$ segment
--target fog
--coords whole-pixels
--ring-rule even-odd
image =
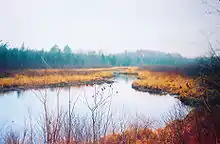
[[[101,50],[105,52],[121,52],[125,50],[132,51],[139,49],[148,49],[166,52],[176,52],[188,57],[203,55],[208,52],[208,39],[212,42],[214,46],[218,47],[217,39],[220,35],[219,25],[220,23],[220,18],[219,14],[215,14],[210,5],[202,3],[202,0],[126,0],[79,0],[18,0],[0,0],[1,5],[0,14],[1,21],[0,24],[0,40],[9,41],[12,46],[19,46],[24,42],[27,47],[34,49],[50,49],[54,44],[58,44],[62,49],[67,43],[74,51],[85,50]],[[210,0],[210,4],[219,7],[219,4],[214,4],[215,0]]]

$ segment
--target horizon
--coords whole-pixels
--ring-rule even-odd
[[[127,50],[125,49],[124,51],[112,52],[107,52],[100,49],[89,49],[91,50],[87,49],[74,49],[67,44],[63,47],[58,46],[60,45],[54,44],[51,48],[55,45],[57,45],[62,52],[65,46],[67,46],[67,45],[71,48],[73,54],[74,52],[77,53],[81,53],[96,52],[97,55],[100,51],[101,52],[104,54],[117,54],[115,55],[120,54],[127,52],[133,52],[142,51],[157,52],[167,54],[175,54],[179,55],[184,58],[190,58],[188,59],[195,58],[199,57],[200,56],[196,56],[192,57],[194,56],[191,57],[185,56],[177,52],[169,52],[157,50],[149,49],[139,49]],[[24,44],[25,47],[25,49],[30,50],[34,50],[38,51],[42,50],[46,52],[49,52],[50,50],[50,48],[44,49],[46,48],[38,49],[34,49],[29,47],[25,45],[25,43],[23,43],[19,46],[18,45],[14,45],[9,42],[2,41],[2,43],[7,43],[8,48],[13,49],[13,48],[20,49],[23,44]]]

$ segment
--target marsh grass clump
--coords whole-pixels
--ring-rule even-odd
[[[143,70],[139,72],[138,79],[132,84],[136,87],[140,87],[159,90],[165,91],[169,93],[169,94],[173,94],[182,96],[186,96],[191,97],[189,96],[197,97],[201,96],[203,93],[203,91],[196,79],[183,76],[182,76],[178,74],[169,73],[161,72],[154,72]]]
[[[72,74],[68,71],[56,70],[31,70],[31,72],[15,74],[14,76],[10,77],[8,77],[0,78],[0,88],[7,88],[14,87],[23,88],[27,88],[29,87],[34,88],[39,86],[43,87],[47,87],[49,85],[53,85],[64,84],[62,85],[74,83],[75,85],[79,84],[83,84],[87,82],[104,80],[105,78],[109,78],[113,76],[113,72],[109,71],[85,71]],[[34,74],[37,73],[39,74]],[[45,73],[44,75],[42,74]]]

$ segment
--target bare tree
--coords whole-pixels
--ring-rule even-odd
[[[104,90],[106,89],[106,85],[99,89],[98,90],[96,86],[95,88],[95,92],[93,96],[92,97],[92,103],[89,102],[85,94],[83,103],[86,105],[90,112],[91,122],[92,123],[91,127],[92,129],[93,143],[97,143],[99,138],[102,136],[105,136],[108,131],[110,121],[111,113],[111,100],[113,88],[112,90],[111,85],[108,86],[108,87],[110,91],[109,91],[107,95],[104,95]]]

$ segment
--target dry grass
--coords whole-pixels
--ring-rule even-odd
[[[202,89],[199,85],[197,80],[192,78],[185,77],[177,74],[172,73],[160,72],[153,72],[144,70],[140,71],[139,69],[138,73],[139,75],[138,76],[139,80],[136,81],[132,84],[137,86],[144,87],[158,89],[164,90],[168,92],[173,94],[177,94],[181,96],[193,96],[195,97],[200,96],[203,94],[203,90]]]
[[[0,77],[15,77],[16,75],[33,76],[37,76],[54,75],[54,74],[66,76],[67,75],[82,75],[89,74],[102,71],[109,71],[124,70],[129,68],[127,67],[112,67],[108,68],[87,68],[69,69],[32,69],[20,70],[16,70],[0,71]]]
[[[138,67],[128,67],[125,69],[119,69],[120,74],[131,75],[138,75]]]
[[[7,87],[11,87],[24,86],[22,87],[29,86],[33,86],[46,85],[62,83],[81,82],[86,82],[96,80],[101,80],[107,77],[112,77],[113,75],[112,71],[97,70],[92,72],[88,70],[82,71],[82,70],[78,73],[75,71],[70,72],[69,70],[65,71],[66,70],[58,70],[54,69],[56,70],[31,70],[27,73],[23,72],[23,74],[15,74],[14,76],[1,78],[0,81],[0,88]]]
[[[179,109],[175,112],[171,111],[170,115],[166,115],[166,118],[171,119],[166,123],[166,127],[153,130],[149,128],[131,128],[126,130],[122,133],[112,134],[105,137],[101,140],[101,143],[106,144],[120,144],[124,143],[147,144],[189,144],[187,143],[194,144],[215,144],[219,143],[220,133],[220,125],[219,121],[220,119],[219,112],[219,108],[214,108],[212,113],[208,113],[200,108],[196,108],[187,115],[184,119],[180,119],[176,118],[171,120],[172,115],[179,115]]]

